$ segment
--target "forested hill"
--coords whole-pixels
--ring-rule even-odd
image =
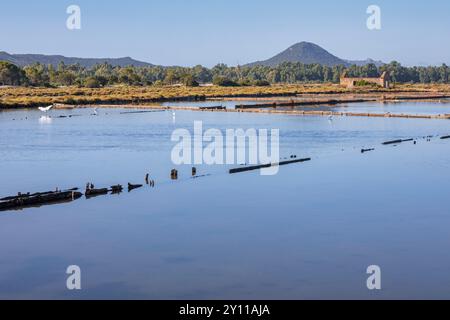
[[[290,47],[284,51],[267,60],[251,63],[246,66],[255,66],[259,65],[264,66],[275,67],[283,63],[288,62],[308,64],[318,64],[331,67],[340,65],[345,66],[355,65],[362,66],[372,63],[376,65],[377,67],[382,65],[382,62],[370,59],[358,61],[344,60],[332,54],[316,44],[308,42],[300,42]]]
[[[317,64],[330,67],[337,66],[343,66],[348,67],[352,65],[363,66],[370,64],[374,64],[378,67],[382,66],[384,63],[380,61],[375,61],[371,59],[363,60],[347,60],[339,58],[316,44],[308,42],[300,42],[290,47],[284,51],[269,59],[264,61],[259,61],[245,65],[249,67],[258,66],[264,66],[275,67],[287,62],[307,64]],[[67,57],[59,55],[25,54],[11,54],[0,51],[0,61],[7,61],[21,67],[29,66],[38,63],[45,65],[51,65],[56,67],[62,62],[66,65],[79,65],[85,68],[91,68],[96,65],[106,63],[114,67],[125,67],[129,66],[140,67],[148,67],[155,66],[150,63],[135,60],[129,57],[117,58],[89,58]]]
[[[86,68],[91,68],[96,65],[106,63],[114,67],[118,66],[123,67],[129,66],[142,67],[154,66],[152,64],[135,60],[129,57],[119,58],[85,58],[67,57],[59,55],[24,54],[10,54],[6,52],[0,52],[0,61],[7,61],[21,67],[32,65],[38,63],[45,65],[52,65],[56,67],[62,62],[66,65],[73,65],[78,64]]]

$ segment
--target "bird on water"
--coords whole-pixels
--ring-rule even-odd
[[[47,107],[39,107],[38,109],[41,111],[46,113],[47,112],[51,110],[54,106],[55,105],[51,105]]]

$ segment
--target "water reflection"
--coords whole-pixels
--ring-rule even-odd
[[[385,291],[378,294],[379,298],[449,298],[450,264],[448,228],[450,221],[447,202],[450,185],[449,140],[434,139],[383,147],[382,141],[450,134],[449,121],[442,120],[334,117],[331,126],[327,117],[301,117],[282,115],[176,111],[176,126],[170,113],[120,114],[121,109],[105,109],[97,117],[91,116],[92,110],[71,110],[82,117],[51,118],[51,130],[37,130],[42,123],[36,111],[0,113],[0,159],[1,195],[30,191],[49,190],[57,186],[82,186],[89,180],[101,186],[143,182],[146,172],[156,181],[156,188],[143,187],[120,197],[106,196],[59,205],[24,210],[19,214],[0,214],[0,298],[77,298],[65,289],[65,271],[68,265],[75,264],[81,266],[84,281],[81,296],[90,298],[229,299],[372,298],[365,288],[367,266],[375,264],[382,266]],[[277,176],[262,177],[255,172],[229,176],[225,167],[196,166],[200,175],[208,175],[203,179],[191,179],[191,168],[179,168],[180,180],[170,181],[169,174],[174,167],[170,159],[172,131],[177,128],[192,129],[195,120],[203,121],[205,129],[250,128],[280,128],[281,157],[296,153],[300,158],[312,156],[312,162],[283,167]],[[375,151],[361,154],[361,148],[377,146]],[[433,108],[433,104],[424,104],[422,108]]]
[[[51,117],[44,115],[46,116],[41,116],[39,119],[39,123],[42,125],[47,125],[52,124],[53,121]]]

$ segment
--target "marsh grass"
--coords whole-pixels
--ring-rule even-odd
[[[6,87],[0,88],[0,108],[17,108],[34,107],[58,103],[75,105],[98,104],[140,103],[185,100],[203,100],[208,98],[251,97],[284,96],[303,94],[338,94],[361,93],[380,93],[387,92],[391,93],[412,92],[450,93],[450,85],[440,84],[423,85],[419,84],[410,84],[396,85],[393,89],[373,88],[362,88],[349,89],[336,84],[302,84],[286,85],[274,85],[265,87],[255,86],[231,87],[207,86],[197,87],[175,86],[118,86],[99,88],[85,88],[71,87],[49,88],[15,87]]]

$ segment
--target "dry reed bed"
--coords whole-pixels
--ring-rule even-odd
[[[337,84],[305,84],[289,85],[275,85],[268,87],[225,87],[209,86],[201,87],[167,86],[154,86],[142,87],[120,86],[100,88],[96,89],[71,87],[57,88],[43,88],[9,87],[0,88],[0,108],[17,108],[34,107],[58,103],[75,105],[98,104],[134,104],[181,100],[201,100],[215,98],[259,98],[304,96],[335,95],[339,96],[352,94],[357,95],[370,95],[379,97],[383,95],[409,95],[413,94],[421,96],[434,95],[450,95],[450,85],[398,85],[394,88],[388,90],[381,88],[360,88],[351,90]]]

